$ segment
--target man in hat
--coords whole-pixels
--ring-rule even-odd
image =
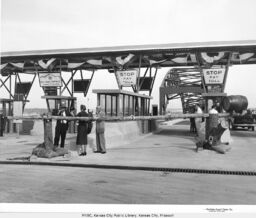
[[[103,120],[97,120],[96,123],[96,142],[97,150],[93,152],[98,153],[106,154],[105,136],[104,134],[105,130],[105,121]],[[97,106],[96,109],[96,114],[98,118],[102,118],[106,115],[105,114],[102,109],[101,106]]]
[[[69,126],[69,122],[66,120],[57,120],[56,126],[55,129],[54,146],[58,147],[59,145],[59,140],[61,136],[61,143],[60,147],[64,148],[66,135]],[[62,117],[72,116],[72,114],[67,110],[66,105],[62,102],[60,106],[60,109],[58,113],[58,116],[64,116]]]

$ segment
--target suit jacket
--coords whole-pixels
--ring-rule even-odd
[[[56,126],[59,126],[64,123],[66,127],[67,130],[69,126],[69,121],[67,120],[66,119],[63,123],[63,120],[57,120],[57,122]],[[63,116],[63,112],[65,111],[66,117],[69,117],[73,115],[66,109],[64,111],[60,111],[58,112],[58,116]]]
[[[105,121],[96,121],[96,133],[104,133],[105,131]],[[96,115],[100,118],[101,118],[105,116],[105,113],[101,111],[101,112]]]

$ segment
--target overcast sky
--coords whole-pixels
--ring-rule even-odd
[[[256,40],[256,0],[251,0],[1,0],[1,51],[29,50],[44,49],[94,47],[105,46],[151,44],[194,42],[209,41],[240,40]],[[249,98],[249,107],[256,107],[256,101],[254,89],[256,76],[256,65],[251,66],[234,66],[230,68],[226,90],[227,94],[244,94]],[[97,71],[92,84],[92,88],[117,88],[115,78],[106,72]],[[36,106],[45,107],[45,101],[39,100],[38,95],[44,95],[36,82],[29,97],[32,102],[27,106],[32,107]],[[167,69],[161,71],[158,75],[153,92],[153,103],[158,103],[158,88]],[[87,100],[79,96],[79,102],[87,101],[93,106],[97,96],[89,94]],[[108,80],[108,84],[101,82]]]

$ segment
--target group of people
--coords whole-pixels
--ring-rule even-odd
[[[77,149],[79,156],[84,156],[87,154],[86,149],[88,142],[88,134],[91,132],[92,128],[92,121],[87,121],[79,119],[78,118],[77,125],[78,123],[77,130],[77,134],[76,143]],[[96,153],[100,153],[105,154],[106,152],[106,145],[104,131],[105,133],[105,122],[102,120],[97,120],[96,123],[96,150],[93,151]],[[68,120],[62,119],[58,120],[57,120],[56,126],[55,129],[54,146],[58,147],[60,139],[61,139],[60,147],[62,147],[63,148],[65,144],[66,134],[69,127],[69,123]],[[76,115],[74,113],[74,108],[70,108],[70,111],[65,105],[61,105],[60,109],[58,113],[58,116],[67,117],[73,116],[80,117],[92,117],[92,113],[88,111],[88,113],[86,110],[86,106],[81,104],[80,108],[80,112]],[[101,106],[97,106],[96,111],[96,117],[101,118],[105,116],[104,112],[102,111]]]
[[[204,122],[204,118],[190,118],[190,132],[198,134],[197,133],[197,131],[200,127],[200,123],[203,122]],[[215,103],[215,105],[214,103],[209,111],[209,113],[216,114],[222,112],[220,111],[220,107],[219,103]],[[193,113],[198,114],[202,114],[203,112],[203,110],[199,104],[198,104],[194,105],[194,106],[190,112]]]

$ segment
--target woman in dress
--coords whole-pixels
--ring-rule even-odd
[[[81,120],[79,120],[78,123],[77,137],[76,142],[77,147],[79,156],[84,156],[88,153],[86,153],[87,139],[87,131],[88,125],[87,121]],[[81,105],[80,108],[81,111],[76,115],[79,117],[88,117],[88,113],[86,111],[86,107],[85,105]]]

